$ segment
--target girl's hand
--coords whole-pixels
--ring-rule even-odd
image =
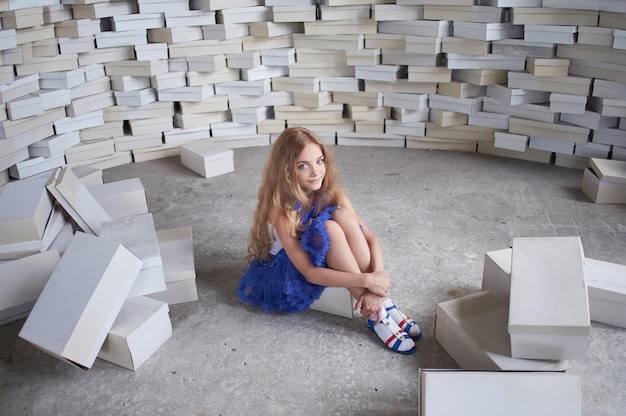
[[[376,295],[386,297],[391,286],[391,281],[388,276],[386,272],[382,271],[376,271],[378,272],[369,273],[371,278],[369,284],[366,288],[371,292]]]
[[[382,306],[384,297],[379,296],[372,293],[366,290],[360,297],[357,301],[354,310],[356,311],[360,311],[361,315],[377,323],[384,317],[386,316],[386,312]]]

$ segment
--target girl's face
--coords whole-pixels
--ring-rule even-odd
[[[297,177],[298,183],[304,192],[309,196],[313,193],[321,188],[326,171],[326,168],[323,154],[319,145],[312,143],[308,143],[296,159]]]

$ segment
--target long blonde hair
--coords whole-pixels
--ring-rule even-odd
[[[254,258],[267,261],[273,238],[268,229],[268,223],[277,220],[282,217],[287,219],[290,229],[290,234],[294,239],[300,229],[300,217],[315,204],[316,212],[330,205],[337,205],[342,189],[338,179],[334,161],[324,142],[310,130],[302,127],[286,128],[272,145],[269,156],[266,162],[260,187],[257,195],[258,199],[253,222],[248,238],[248,247],[247,262]],[[316,193],[313,200],[309,200],[298,183],[297,176],[297,158],[308,143],[316,143],[320,148],[325,161],[326,173],[321,187]],[[302,205],[300,210],[295,209],[298,203]]]

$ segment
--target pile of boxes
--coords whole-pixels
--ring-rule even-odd
[[[19,336],[42,350],[82,369],[90,369],[97,357],[135,371],[172,336],[172,329],[169,314],[169,305],[197,300],[192,229],[187,226],[156,231],[152,215],[148,210],[145,190],[139,178],[103,183],[101,170],[90,168],[65,166],[46,173],[7,183],[0,193],[0,287],[0,324],[27,317]]]
[[[436,304],[435,338],[462,370],[422,370],[420,376],[421,415],[431,415],[443,410],[452,414],[465,408],[468,402],[461,400],[450,401],[438,400],[445,394],[479,394],[487,385],[498,384],[504,395],[479,403],[498,407],[490,413],[481,408],[483,414],[500,414],[519,403],[521,409],[541,409],[548,414],[580,414],[580,382],[577,376],[565,374],[569,360],[585,360],[590,333],[590,320],[626,327],[626,266],[585,258],[580,237],[538,237],[534,238],[514,238],[512,247],[486,253],[484,265],[481,291]],[[542,382],[544,391],[534,390]],[[476,396],[468,403],[476,403]]]
[[[537,0],[428,1],[396,0],[216,0],[194,1],[128,0],[114,1],[6,0],[0,3],[0,139],[0,184],[12,177],[22,178],[71,163],[101,168],[179,154],[179,143],[207,138],[230,147],[266,146],[286,127],[301,125],[327,136],[332,144],[384,146],[476,152],[584,169],[590,157],[626,161],[626,124],[625,9],[621,1]],[[43,141],[55,144],[48,151],[38,145]]]

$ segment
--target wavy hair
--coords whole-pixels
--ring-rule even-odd
[[[281,217],[288,219],[290,235],[295,238],[301,230],[300,222],[303,214],[308,212],[314,204],[316,213],[331,205],[337,205],[342,189],[337,173],[333,158],[324,142],[310,130],[302,127],[292,127],[284,130],[272,145],[269,156],[266,161],[260,186],[257,196],[258,200],[253,222],[248,238],[248,253],[246,257],[247,262],[254,258],[262,260],[268,260],[271,246],[274,238],[268,229],[268,223]],[[297,158],[308,143],[314,143],[319,146],[325,161],[326,173],[321,187],[315,194],[313,198],[309,199],[302,190],[297,179]],[[301,204],[301,209],[296,208]]]

